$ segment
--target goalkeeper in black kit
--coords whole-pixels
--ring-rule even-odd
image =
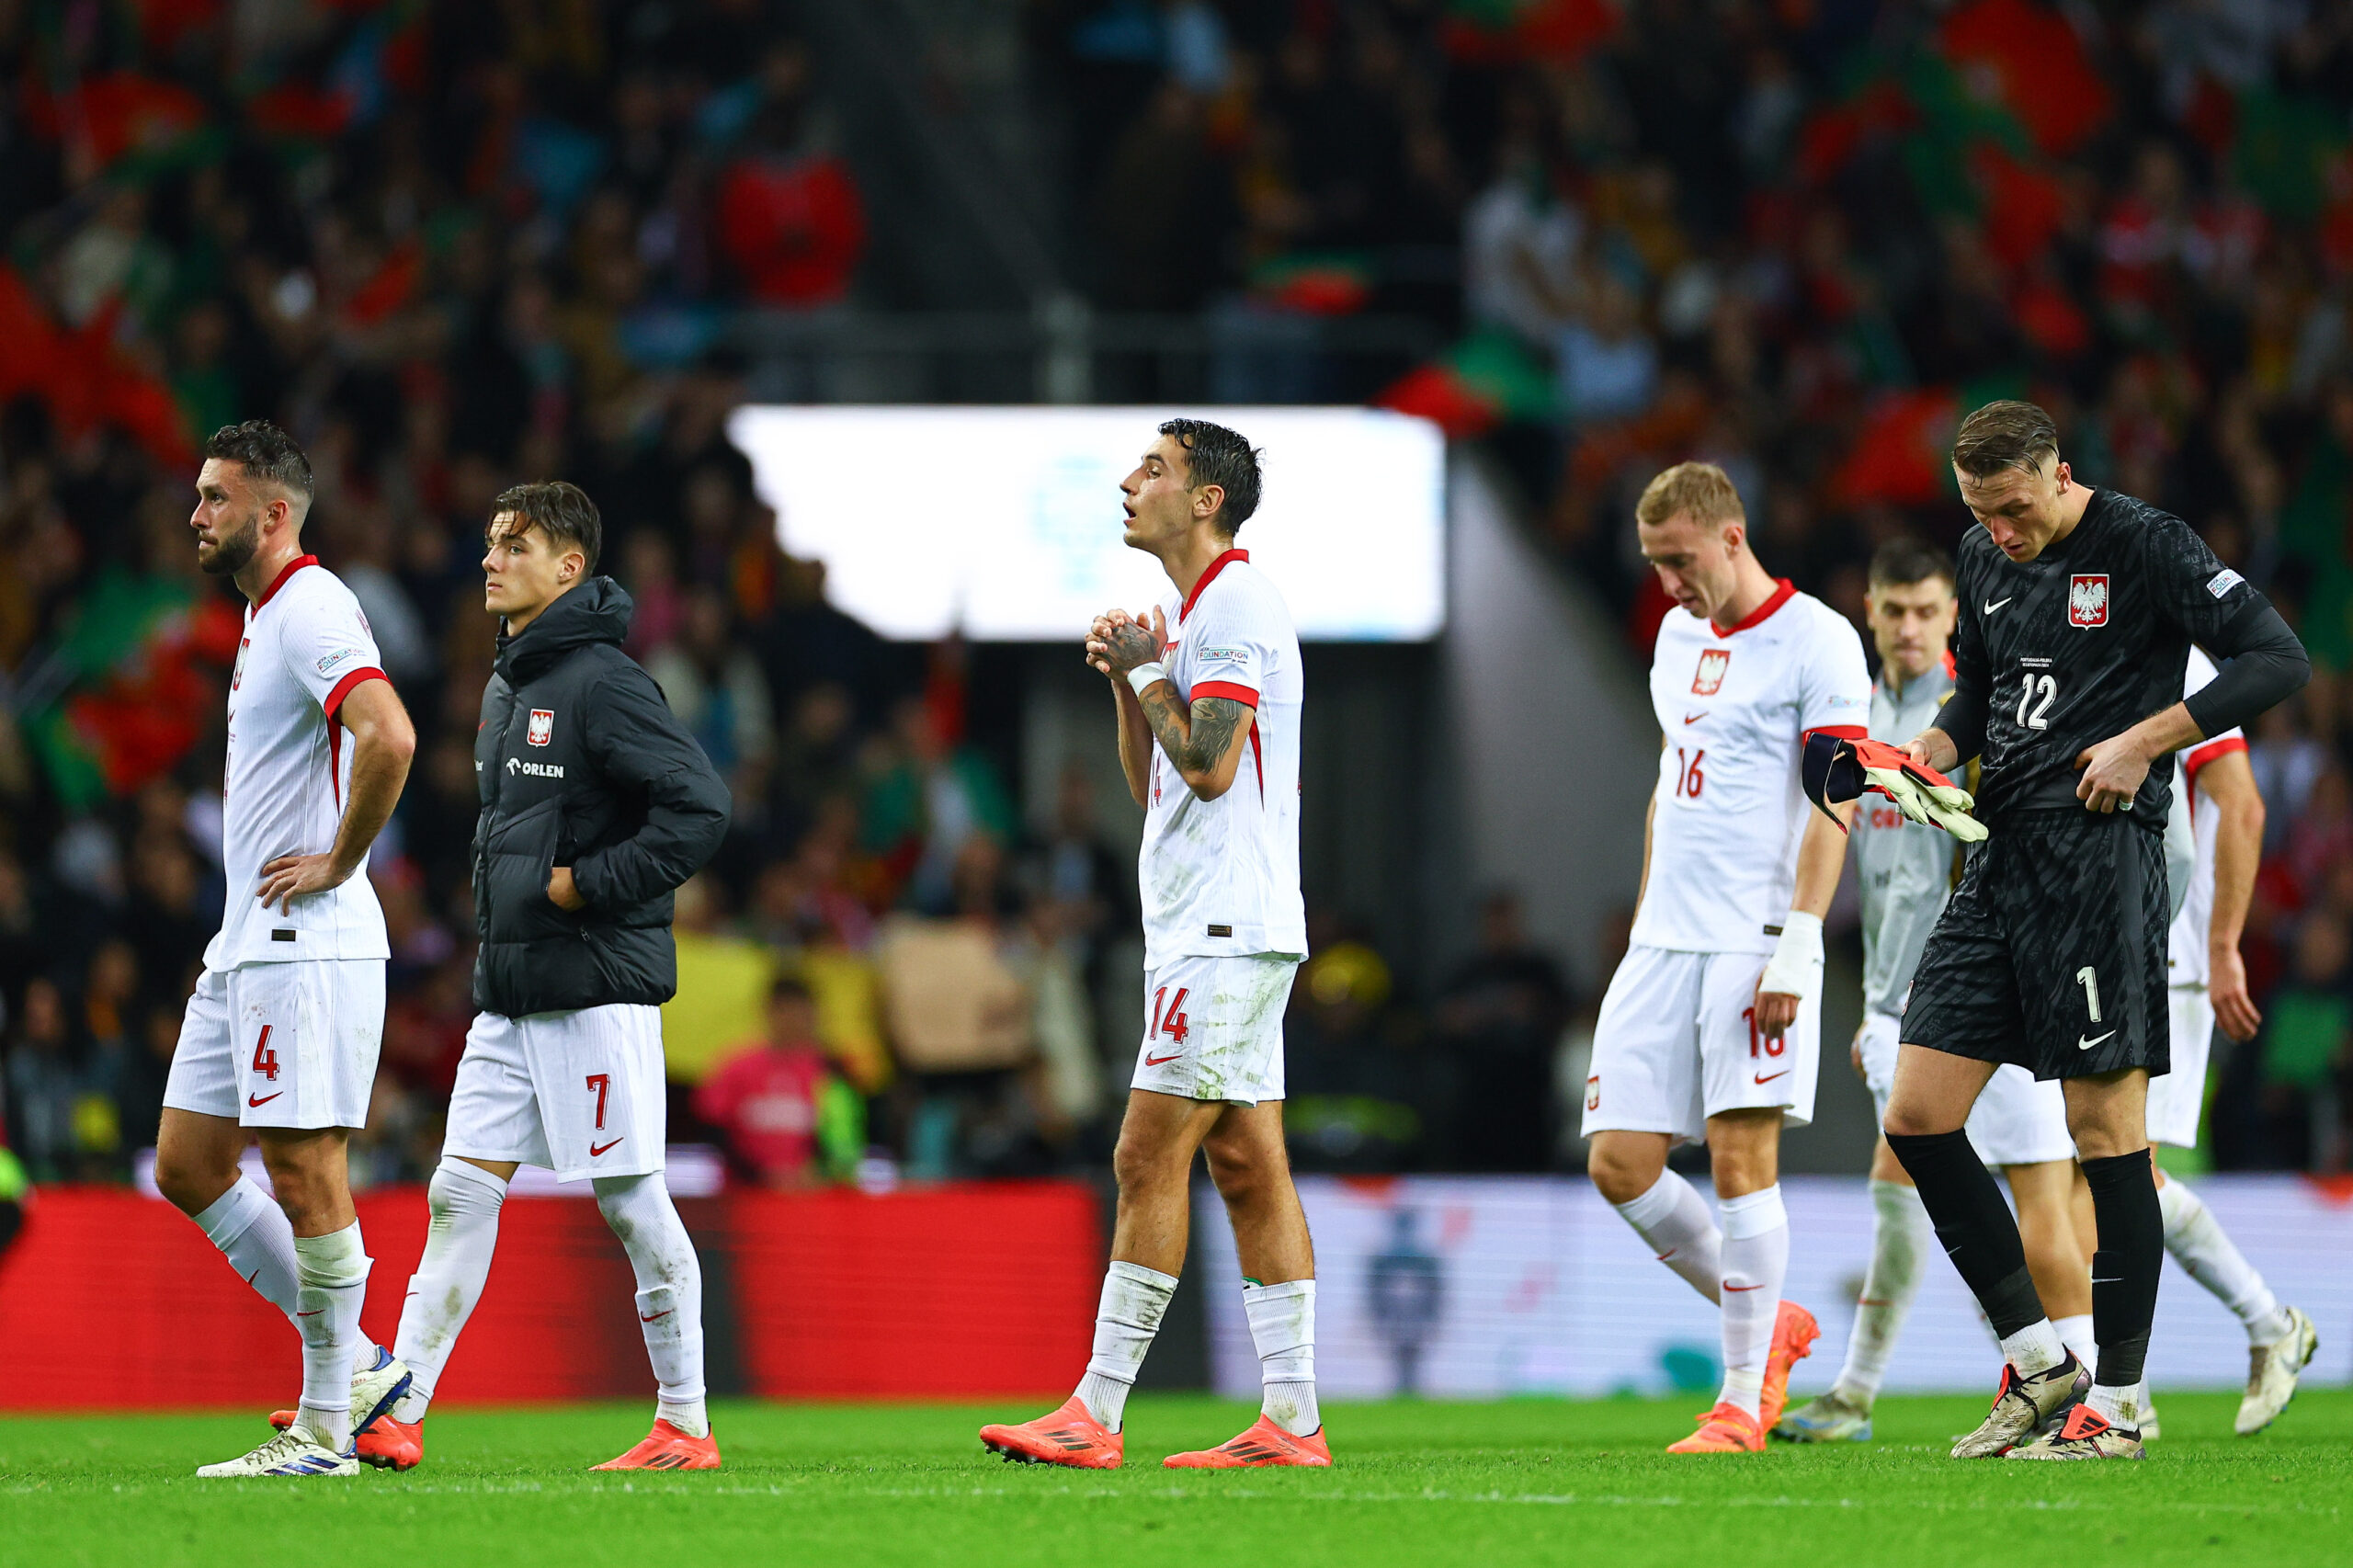
[[[2170,1068],[2166,949],[2170,913],[2163,838],[2179,748],[2251,721],[2302,686],[2310,666],[2300,642],[2262,595],[2218,560],[2184,521],[2138,499],[2081,485],[2060,457],[2054,423],[2035,404],[2005,400],[1980,408],[1962,423],[1952,457],[1961,494],[1977,521],[1960,548],[1954,693],[1935,723],[1909,744],[1914,762],[1947,773],[1981,760],[1976,814],[1992,834],[1970,863],[1923,955],[1909,998],[1884,1131],[1916,1187],[1941,1243],[1999,1335],[2006,1366],[1988,1420],[1954,1448],[1954,1458],[2140,1459],[2144,1362],[2165,1240],[2145,1131],[2148,1080]],[[2070,1132],[2095,1202],[2098,1236],[2092,1284],[2099,1366],[2087,1369],[2063,1346],[2030,1281],[2016,1221],[1962,1128],[1978,1093],[2004,1062],[2063,1082]],[[2188,650],[2194,640],[2222,665],[2217,679],[2181,700]]]

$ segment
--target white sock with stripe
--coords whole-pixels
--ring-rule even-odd
[[[1637,1199],[1613,1206],[1657,1256],[1660,1260],[1712,1302],[1720,1300],[1722,1235],[1705,1200],[1685,1178],[1672,1170],[1664,1170],[1656,1182]]]
[[[410,1425],[423,1420],[457,1339],[484,1290],[494,1250],[506,1182],[469,1161],[445,1155],[428,1183],[429,1227],[421,1259],[408,1284],[394,1349],[412,1372],[411,1389],[394,1407],[392,1418]]]
[[[636,1305],[646,1349],[658,1383],[657,1415],[689,1437],[709,1436],[701,1314],[702,1277],[698,1255],[668,1194],[663,1175],[657,1173],[592,1180],[599,1208],[627,1251],[639,1286]]]
[[[298,1272],[296,1321],[303,1337],[303,1385],[296,1422],[324,1446],[340,1454],[351,1442],[350,1382],[358,1336],[358,1325],[371,1262],[365,1252],[358,1221],[326,1235],[293,1239]]]
[[[221,1198],[191,1218],[255,1290],[280,1310],[299,1333],[302,1321],[297,1317],[298,1267],[291,1226],[283,1210],[250,1178],[242,1175]],[[355,1326],[355,1365],[373,1365],[378,1346]]]
[[[1874,1400],[1920,1280],[1920,1264],[1934,1231],[1915,1188],[1906,1183],[1873,1179],[1870,1184],[1874,1208],[1874,1244],[1871,1260],[1857,1308],[1845,1362],[1833,1391],[1851,1403],[1868,1411]]]
[[[1784,1203],[1778,1185],[1719,1202],[1722,1226],[1722,1333],[1725,1371],[1722,1401],[1739,1406],[1754,1417],[1760,1415],[1761,1396],[1790,1252],[1790,1233]]]

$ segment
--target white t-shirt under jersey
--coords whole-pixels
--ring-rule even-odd
[[[1182,956],[1305,955],[1307,944],[1299,867],[1300,770],[1303,676],[1294,625],[1279,592],[1242,550],[1230,550],[1211,564],[1187,601],[1171,593],[1160,604],[1168,628],[1162,660],[1171,682],[1188,702],[1206,697],[1226,697],[1251,705],[1255,713],[1233,787],[1213,801],[1196,798],[1156,742],[1151,756],[1139,876],[1148,971]]]
[[[356,598],[340,580],[307,554],[290,563],[246,614],[229,698],[223,856],[227,887],[222,926],[207,949],[205,966],[218,971],[257,961],[385,959],[390,953],[382,914],[364,863],[335,889],[293,899],[290,910],[263,906],[256,897],[265,864],[285,855],[322,853],[331,849],[339,828],[351,764],[349,739],[335,717],[347,694],[367,679],[385,679],[375,642]]]
[[[1709,620],[1679,608],[1669,610],[1659,629],[1649,686],[1656,717],[1665,737],[1655,790],[1648,880],[1630,939],[1638,944],[1679,951],[1769,953],[1790,906],[1799,846],[1813,807],[1803,796],[1801,775],[1802,736],[1817,728],[1862,737],[1869,722],[1871,686],[1859,637],[1851,624],[1829,607],[1782,580],[1774,595],[1739,625],[1721,632]]]
[[[2233,751],[2245,752],[2248,747],[2240,729],[2233,728],[2185,749],[2180,755],[2181,774],[2174,793],[2174,811],[2188,812],[2195,847],[2187,895],[2168,932],[2168,985],[2206,985],[2210,979],[2209,937],[2214,899],[2217,813],[2198,796],[2197,778],[2207,764]],[[2194,644],[2189,651],[2183,694],[2186,699],[2214,679],[2218,672],[2210,656]]]

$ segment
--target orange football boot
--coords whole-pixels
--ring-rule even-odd
[[[1786,1406],[1789,1379],[1795,1362],[1808,1358],[1821,1332],[1817,1321],[1808,1310],[1794,1302],[1784,1300],[1779,1303],[1775,1327],[1760,1395],[1759,1426],[1768,1432],[1779,1423]]]
[[[1322,1427],[1303,1437],[1291,1435],[1263,1413],[1255,1424],[1240,1435],[1212,1449],[1172,1454],[1164,1460],[1165,1468],[1241,1468],[1279,1466],[1330,1467],[1333,1461]]]
[[[377,1468],[402,1471],[415,1467],[422,1459],[422,1423],[404,1424],[387,1414],[381,1415],[355,1435],[355,1451],[357,1459]],[[292,1425],[297,1413],[291,1410],[274,1411],[268,1419],[273,1428],[282,1432]]]
[[[1108,1470],[1123,1466],[1123,1435],[1103,1427],[1092,1415],[1083,1401],[1075,1393],[1062,1406],[1047,1415],[1018,1425],[990,1424],[979,1429],[983,1445],[1009,1461]]]
[[[722,1459],[714,1434],[697,1438],[685,1433],[665,1420],[657,1417],[648,1436],[622,1455],[590,1468],[594,1471],[679,1470],[716,1470],[722,1468]]]
[[[1693,1435],[1669,1446],[1665,1451],[1679,1454],[1758,1452],[1765,1448],[1764,1427],[1758,1420],[1733,1403],[1722,1403],[1699,1418],[1699,1426]]]

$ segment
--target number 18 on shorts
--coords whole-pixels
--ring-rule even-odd
[[[1802,1002],[1796,1020],[1779,1039],[1767,1038],[1755,1023],[1755,986],[1767,960],[1764,954],[1693,952],[1638,945],[1631,948],[1610,982],[1597,1022],[1584,1105],[1583,1135],[1609,1131],[1657,1131],[1683,1141],[1703,1142],[1708,1116],[1747,1108],[1780,1108],[1786,1126],[1803,1126],[1811,1119],[1819,1069],[1820,999]]]

